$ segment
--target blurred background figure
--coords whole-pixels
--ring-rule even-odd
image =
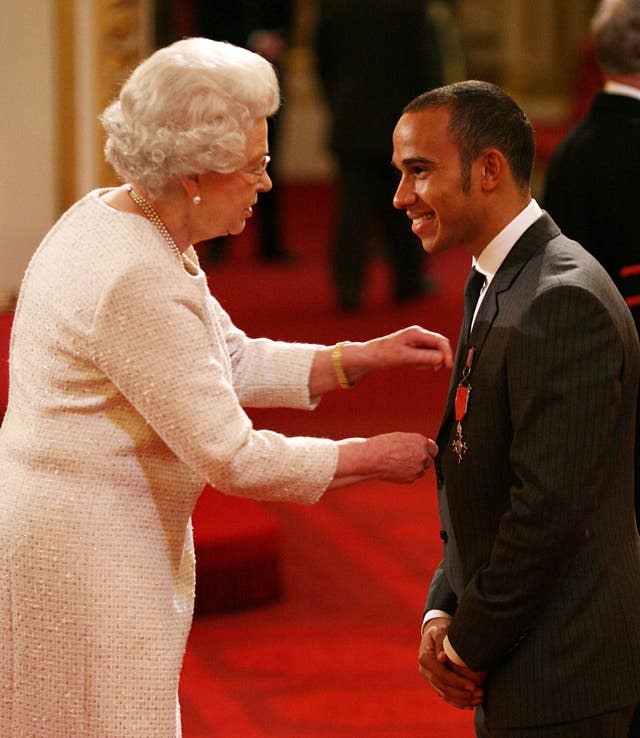
[[[427,12],[434,27],[439,49],[440,61],[442,69],[443,85],[464,80],[467,76],[467,66],[465,57],[463,40],[457,17],[458,12],[456,0],[427,0]]]
[[[394,209],[391,204],[397,181],[391,166],[391,136],[397,116],[407,102],[420,93],[443,82],[443,73],[435,27],[423,0],[319,0],[315,44],[318,72],[328,106],[330,118],[329,147],[336,160],[339,178],[338,210],[332,247],[332,274],[339,307],[348,313],[361,308],[367,263],[376,235],[392,266],[394,281],[393,299],[400,301],[416,298],[431,289],[424,275],[425,256],[419,242],[407,226],[406,216]]]
[[[224,40],[258,53],[274,65],[282,86],[284,65],[293,23],[293,9],[291,0],[214,0],[193,0],[193,33],[216,40]],[[291,254],[285,246],[281,222],[277,177],[278,113],[269,120],[269,146],[273,164],[268,171],[275,186],[269,193],[265,193],[256,209],[258,252],[260,259],[266,262],[290,262]],[[219,261],[225,257],[229,239],[222,237],[201,246],[200,251],[205,261]]]
[[[585,246],[604,266],[625,298],[640,333],[640,249],[638,245],[637,212],[640,194],[640,0],[603,0],[596,9],[591,26],[594,47],[604,79],[604,85],[595,97],[586,115],[566,137],[552,156],[546,175],[544,206],[565,233]],[[640,521],[640,461],[638,438],[640,431],[638,426],[636,437],[636,517]]]

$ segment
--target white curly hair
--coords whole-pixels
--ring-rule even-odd
[[[277,77],[272,65],[259,55],[228,43],[202,38],[188,38],[157,50],[134,70],[120,91],[119,97],[99,117],[106,132],[105,157],[123,181],[135,181],[152,197],[163,196],[181,174],[200,174],[210,171],[228,173],[245,165],[246,136],[252,121],[274,114],[280,105],[280,95]]]

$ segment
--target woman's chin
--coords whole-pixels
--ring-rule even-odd
[[[244,231],[246,224],[246,220],[242,220],[242,222],[236,225],[235,225],[229,229],[228,235],[237,235]]]

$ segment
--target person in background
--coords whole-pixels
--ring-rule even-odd
[[[337,441],[325,438],[292,437],[254,428],[243,407],[278,406],[313,409],[325,392],[351,386],[368,372],[408,365],[427,367],[451,366],[451,351],[446,338],[415,326],[369,341],[325,346],[248,338],[210,293],[192,243],[242,231],[260,195],[269,190],[267,118],[279,108],[279,88],[273,67],[261,56],[226,43],[192,37],[156,51],[133,71],[116,101],[103,112],[107,159],[126,184],[88,193],[56,222],[31,260],[22,285],[12,332],[9,403],[0,434],[0,735],[56,738],[180,736],[178,682],[194,604],[194,556],[190,514],[206,482],[227,494],[263,500],[318,501],[326,491],[369,478],[407,484],[421,477],[437,452],[435,442],[419,434],[399,432]]]
[[[406,228],[402,216],[389,205],[397,181],[389,163],[391,156],[390,138],[398,113],[406,101],[423,90],[442,83],[442,68],[437,37],[424,0],[319,0],[315,42],[317,68],[329,111],[329,147],[337,163],[339,189],[335,231],[332,238],[332,276],[338,305],[343,311],[352,312],[361,308],[372,241],[376,236],[393,269],[393,299],[400,302],[420,297],[431,288],[424,272],[424,255],[418,242]]]
[[[286,58],[293,26],[293,3],[289,0],[270,0],[266,2],[259,0],[191,0],[193,4],[194,28],[195,35],[233,43],[258,53],[268,60],[275,68],[281,84],[284,76]],[[263,194],[259,207],[256,211],[257,222],[256,237],[259,257],[263,262],[285,264],[294,259],[291,251],[287,248],[282,221],[282,206],[279,183],[276,179],[277,163],[269,172],[275,188]],[[227,238],[222,237],[209,241],[203,256],[214,262],[224,260],[229,244]],[[277,160],[280,140],[279,127],[281,118],[277,112],[268,121],[268,138],[272,159]]]
[[[435,29],[435,35],[437,40],[442,71],[442,84],[447,84],[467,79],[467,70],[466,57],[462,35],[457,17],[459,4],[458,0],[427,0],[427,11]]]
[[[553,155],[547,170],[543,204],[565,233],[578,241],[597,258],[615,282],[630,307],[637,329],[640,334],[640,250],[636,216],[640,194],[640,0],[603,0],[598,6],[592,20],[592,35],[595,51],[604,79],[604,85],[593,101],[587,114],[565,138]],[[640,531],[640,408],[639,404],[636,446],[635,506],[637,523]]]
[[[395,128],[393,161],[401,176],[393,204],[408,217],[425,250],[432,255],[462,247],[474,262],[465,290],[465,311],[448,398],[437,440],[440,451],[436,463],[444,556],[432,579],[426,602],[419,658],[421,672],[441,698],[460,708],[476,709],[477,735],[493,738],[628,738],[630,721],[640,695],[640,542],[633,515],[633,468],[635,408],[640,370],[640,344],[628,306],[599,262],[576,242],[569,240],[530,195],[530,180],[535,148],[533,130],[521,108],[499,88],[486,82],[466,81],[425,93],[407,105]]]

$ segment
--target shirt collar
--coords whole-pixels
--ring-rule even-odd
[[[499,233],[488,244],[477,259],[474,257],[473,264],[486,278],[488,285],[512,248],[525,231],[541,216],[543,212],[536,200],[532,198],[527,206]]]
[[[605,83],[603,88],[604,92],[611,94],[617,94],[640,99],[640,89],[636,87],[615,81],[611,80],[607,80]]]

